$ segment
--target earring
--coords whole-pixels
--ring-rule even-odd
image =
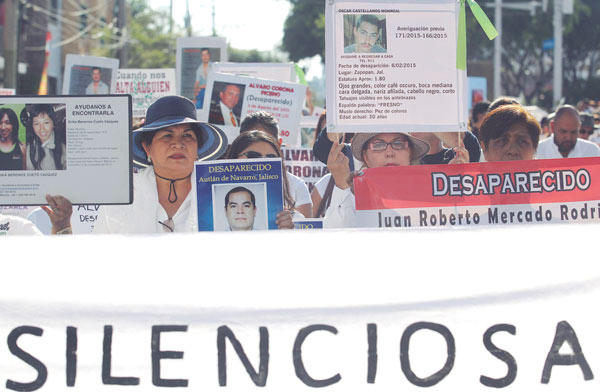
[[[151,163],[152,161],[151,157],[149,155],[148,157],[148,162]]]

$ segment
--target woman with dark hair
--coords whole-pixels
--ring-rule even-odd
[[[0,170],[25,170],[25,159],[26,150],[24,144],[20,142],[18,138],[19,128],[19,122],[17,116],[13,110],[8,108],[0,108]]]
[[[362,169],[378,168],[383,167],[416,165],[420,164],[422,157],[426,155],[430,148],[429,143],[405,133],[356,133],[352,139],[351,146],[353,157],[363,163]],[[350,172],[348,162],[348,158],[342,151],[344,145],[335,141],[329,154],[328,161],[328,167],[334,180],[335,185],[332,193],[330,205],[325,214],[322,227],[329,228],[356,227],[356,222],[355,198],[351,188]]]
[[[534,159],[540,136],[541,128],[537,120],[520,105],[514,104],[500,106],[486,114],[480,128],[480,141],[485,160],[489,162],[494,161],[529,160]]]
[[[27,168],[30,170],[66,170],[66,147],[63,133],[55,131],[57,124],[54,108],[48,104],[36,104],[26,111],[28,115],[26,128],[27,142]]]
[[[225,152],[227,145],[227,138],[221,130],[209,124],[197,121],[195,104],[190,100],[180,96],[165,96],[157,100],[148,108],[145,124],[133,132],[134,143],[133,148],[134,161],[145,168],[134,176],[134,201],[132,205],[114,206],[101,206],[93,233],[139,233],[190,232],[197,231],[195,207],[191,191],[192,185],[191,177],[195,161],[216,159]]]
[[[233,159],[277,158],[281,158],[282,154],[277,141],[269,134],[263,131],[257,130],[242,133],[233,141],[230,147],[228,158]],[[283,181],[284,211],[279,212],[277,216],[277,224],[279,229],[293,229],[294,227],[290,211],[294,208],[295,202],[291,196],[289,189],[290,185],[288,180],[287,173],[284,163],[282,159],[282,171]]]

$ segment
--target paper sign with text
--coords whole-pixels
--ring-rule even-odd
[[[15,89],[7,88],[0,88],[0,95],[15,95],[16,90]]]
[[[46,205],[46,194],[65,196],[74,204],[128,204],[132,202],[131,124],[131,95],[101,95],[97,96],[73,96],[3,97],[0,101],[0,107],[9,117],[14,132],[26,135],[25,140],[13,149],[14,153],[10,161],[4,161],[0,166],[0,205]]]
[[[448,165],[428,165],[367,169],[362,176],[354,178],[357,219],[359,227],[416,227],[496,225],[534,223],[573,223],[600,222],[600,162],[600,158],[572,158],[565,159],[494,162]]]
[[[328,132],[401,132],[413,131],[426,132],[467,130],[466,71],[456,69],[457,27],[459,4],[456,0],[412,1],[377,1],[344,0],[326,3],[326,34],[327,80],[332,82],[327,90]]]
[[[299,125],[306,86],[291,83],[245,77],[211,72],[208,78],[206,94],[207,103],[199,113],[198,117],[200,121],[205,121],[218,126],[226,133],[230,144],[239,134],[239,127],[246,115],[259,111],[265,111],[272,114],[279,122],[279,135],[283,142],[290,145],[296,145],[299,141]]]
[[[287,171],[300,178],[305,181],[310,193],[317,182],[329,172],[327,166],[316,159],[311,148],[304,147],[298,148],[287,146],[281,148]]]
[[[195,167],[193,187],[193,191],[197,201],[197,215],[199,231],[233,231],[277,229],[276,217],[279,212],[283,210],[282,167],[280,158],[271,158],[267,159],[243,159],[197,162]]]
[[[175,69],[120,69],[117,76],[116,91],[117,94],[128,94],[132,95],[132,114],[134,118],[142,118],[146,116],[146,111],[149,106],[160,97],[176,94],[175,77]]]
[[[67,54],[66,56],[63,83],[63,95],[99,95],[114,94],[116,90],[116,83],[119,65],[119,60],[111,58]]]
[[[274,80],[293,83],[297,82],[294,64],[292,63],[228,63],[222,62],[213,65],[213,72],[233,74],[239,76],[243,76],[255,78]]]
[[[204,101],[207,86],[208,74],[213,71],[214,62],[226,62],[228,58],[227,55],[227,44],[225,38],[221,37],[179,37],[176,43],[176,65],[177,93],[190,99],[194,102],[198,110],[202,109]]]

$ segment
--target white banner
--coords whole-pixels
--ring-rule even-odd
[[[156,237],[102,236],[11,238],[7,261],[27,252],[27,257],[4,265],[3,274],[24,279],[6,279],[0,287],[0,345],[1,381],[9,391],[149,391],[172,386],[207,391],[310,391],[319,386],[325,391],[371,390],[390,391],[491,391],[498,387],[529,392],[598,391],[600,366],[599,318],[594,310],[600,300],[600,268],[588,258],[596,233],[593,227],[574,225],[481,230],[452,230],[392,232],[354,231],[294,231],[273,237],[274,233],[197,233]],[[288,251],[303,243],[322,244],[303,251]],[[576,245],[547,245],[549,238]],[[222,256],[217,262],[209,257],[209,247]],[[259,251],[256,244],[269,244],[269,250]]]
[[[294,64],[292,63],[226,63],[225,62],[213,64],[213,72],[225,73],[256,78],[274,80],[293,83],[297,82]]]
[[[117,76],[116,89],[116,94],[128,94],[132,95],[132,114],[134,118],[142,118],[146,116],[146,111],[149,106],[160,97],[176,94],[175,75],[175,69],[120,69]]]

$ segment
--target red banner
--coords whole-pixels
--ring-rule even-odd
[[[570,159],[540,160],[449,165],[431,165],[377,168],[365,170],[364,174],[354,179],[357,215],[359,226],[374,227],[400,227],[510,223],[523,223],[560,222],[589,220],[600,221],[600,203],[594,202],[600,199],[600,166],[600,158],[574,158]]]

